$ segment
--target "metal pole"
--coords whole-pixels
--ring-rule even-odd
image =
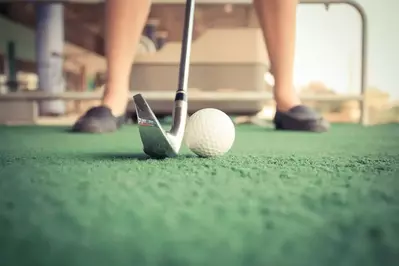
[[[361,37],[361,95],[363,96],[362,100],[359,100],[360,104],[360,110],[361,114],[360,116],[359,123],[363,125],[367,125],[369,123],[368,119],[367,100],[366,98],[367,82],[368,54],[367,55],[368,43],[368,22],[366,13],[364,9],[360,4],[355,1],[347,0],[301,0],[300,3],[303,4],[327,4],[325,5],[334,4],[346,4],[351,6],[356,9],[360,15],[362,24],[361,29],[362,32]]]

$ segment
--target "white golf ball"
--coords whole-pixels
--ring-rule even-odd
[[[233,122],[229,116],[220,110],[211,108],[207,108],[198,111],[191,116],[187,121],[185,137],[185,142],[190,150],[199,156],[204,157],[210,157],[223,155],[231,149],[235,139],[235,127]]]

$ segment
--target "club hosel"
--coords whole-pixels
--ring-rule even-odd
[[[177,137],[183,137],[187,119],[187,115],[188,107],[187,101],[183,100],[175,100],[175,104],[172,115],[173,117],[172,127],[171,128],[170,133],[176,136]]]

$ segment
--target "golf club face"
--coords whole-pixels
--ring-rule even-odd
[[[138,94],[133,97],[135,104],[139,128],[140,135],[143,145],[143,151],[152,158],[156,158],[161,159],[169,157],[174,157],[178,154],[180,147],[181,143],[176,143],[173,136],[168,133],[164,131],[155,115],[148,104],[144,98],[141,94]]]

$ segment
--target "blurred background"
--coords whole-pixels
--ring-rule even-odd
[[[0,124],[10,124],[71,123],[91,106],[99,103],[106,75],[106,63],[104,55],[104,1],[65,2],[56,4],[45,1],[0,1]],[[295,87],[306,103],[314,107],[332,122],[357,123],[364,114],[368,124],[375,124],[399,122],[399,92],[394,64],[399,61],[397,49],[399,42],[393,26],[398,24],[394,6],[398,7],[397,1],[391,0],[378,1],[362,0],[358,2],[367,15],[366,64],[365,92],[362,96],[362,20],[355,8],[345,5],[301,4],[298,10],[297,46]],[[197,1],[189,83],[191,112],[206,107],[218,108],[232,115],[260,115],[265,119],[272,119],[275,109],[271,94],[274,79],[269,72],[267,51],[254,11],[249,1]],[[184,14],[184,1],[157,0],[153,4],[132,69],[130,90],[134,93],[141,92],[148,95],[152,106],[159,115],[169,115],[174,92],[177,87],[177,78]],[[29,94],[38,90],[53,93],[70,93],[75,99],[45,101],[29,100]],[[134,115],[134,106],[129,105],[128,111]],[[17,93],[19,98],[12,98]],[[364,99],[363,110],[361,103]]]

